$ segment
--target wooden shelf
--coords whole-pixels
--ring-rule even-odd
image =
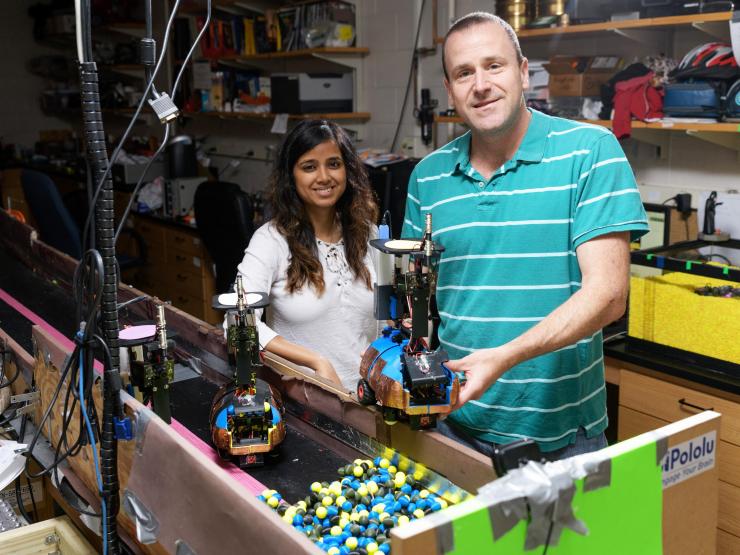
[[[292,58],[305,58],[325,56],[364,56],[369,54],[369,48],[365,47],[323,47],[317,48],[280,52],[273,52],[250,55],[232,55],[222,56],[218,58],[206,58],[215,61],[247,61],[268,60]]]
[[[665,27],[688,26],[698,26],[704,23],[725,22],[730,21],[733,12],[718,12],[713,13],[638,19],[619,21],[614,21],[541,29],[523,29],[518,34],[519,38],[541,37],[565,34],[592,33],[600,32]]]
[[[662,121],[648,123],[640,121],[632,121],[632,129],[651,129],[669,131],[713,132],[734,133],[740,133],[740,123],[723,122],[719,123],[712,122],[704,123],[690,123],[684,122]],[[464,124],[463,120],[458,116],[445,116],[435,115],[434,119],[435,123],[451,123]],[[611,128],[613,123],[609,120],[574,120],[584,123],[588,123],[605,127]]]
[[[732,12],[717,12],[700,14],[636,19],[620,21],[612,21],[537,29],[521,29],[517,34],[520,39],[547,37],[562,35],[574,35],[592,33],[628,31],[638,29],[650,29],[689,26],[715,34],[708,26],[714,24],[728,22],[732,16]],[[434,40],[441,45],[443,38],[439,38]],[[726,32],[729,36],[729,27]]]
[[[183,116],[200,117],[205,117],[222,119],[241,120],[264,121],[269,121],[275,118],[276,114],[272,113],[227,112],[185,112]],[[345,120],[368,121],[372,115],[368,112],[349,112],[347,113],[326,113],[292,114],[289,115],[289,120],[326,119],[331,120]]]

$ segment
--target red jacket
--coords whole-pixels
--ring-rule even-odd
[[[613,123],[613,132],[618,139],[629,137],[631,133],[631,121],[632,117],[642,121],[649,119],[659,119],[663,117],[662,109],[663,105],[663,90],[651,86],[650,82],[655,73],[651,72],[644,75],[616,83],[615,88]]]

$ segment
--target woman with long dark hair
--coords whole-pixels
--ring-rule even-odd
[[[368,240],[376,236],[377,209],[365,170],[346,133],[336,124],[321,119],[300,122],[285,138],[280,148],[270,182],[270,198],[274,217],[256,231],[238,268],[243,277],[246,290],[269,292],[271,304],[267,311],[267,325],[260,324],[260,342],[265,349],[298,364],[312,369],[319,375],[353,390],[358,379],[361,354],[377,334],[377,323],[374,318],[372,285],[375,278],[374,262],[368,247]]]

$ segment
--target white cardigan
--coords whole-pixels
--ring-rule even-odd
[[[373,315],[373,293],[361,279],[355,279],[346,261],[343,242],[330,244],[317,240],[318,251],[324,274],[325,290],[320,297],[312,286],[307,285],[293,294],[287,293],[287,273],[290,257],[288,243],[272,223],[268,221],[255,232],[238,267],[246,292],[268,292],[271,304],[267,309],[267,325],[259,321],[260,344],[263,348],[275,337],[279,335],[292,342],[313,350],[327,358],[333,365],[345,388],[354,391],[359,377],[359,369],[362,353],[377,336],[379,326]],[[370,272],[371,283],[375,283],[377,254],[370,246],[364,261]],[[378,234],[374,229],[373,238]]]

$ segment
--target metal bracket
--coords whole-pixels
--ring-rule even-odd
[[[143,504],[133,492],[129,490],[125,490],[123,494],[123,507],[126,512],[136,524],[136,535],[140,543],[145,544],[152,544],[157,542],[157,537],[159,529],[159,525],[158,521],[151,511]]]
[[[175,542],[176,550],[176,555],[196,555],[196,552],[184,541],[179,539]]]
[[[619,36],[649,47],[652,51],[666,51],[668,43],[668,32],[661,32],[654,28],[650,29],[609,29],[614,33]]]
[[[698,139],[736,151],[738,157],[738,161],[740,161],[740,134],[734,133],[690,130],[686,130],[686,134],[691,137]]]
[[[727,21],[716,21],[712,22],[694,22],[690,25],[694,28],[712,37],[717,38],[725,42],[730,42],[730,23]]]
[[[40,391],[33,391],[31,392],[14,395],[10,398],[11,403],[32,402],[40,400]]]

